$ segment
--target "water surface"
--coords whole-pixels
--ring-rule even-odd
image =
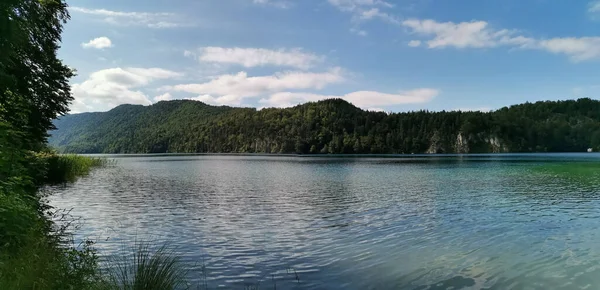
[[[274,279],[279,289],[600,289],[600,155],[594,154],[463,155],[371,157],[217,156],[116,156],[117,165],[101,169],[65,188],[56,188],[50,204],[60,208],[73,209],[71,213],[84,221],[77,237],[96,239],[103,255],[118,255],[124,244],[148,237],[174,247],[192,269],[190,279],[197,284],[206,282],[210,288],[240,289],[258,283],[264,288],[272,290]]]

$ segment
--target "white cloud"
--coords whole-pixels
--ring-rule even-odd
[[[419,40],[412,40],[408,42],[408,46],[413,47],[419,47],[421,45],[421,41]]]
[[[126,70],[131,73],[142,77],[148,79],[146,80],[165,79],[181,77],[183,75],[180,73],[171,71],[159,68],[127,68]]]
[[[121,104],[139,104],[148,105],[152,103],[142,91],[136,89],[147,85],[156,80],[179,77],[182,74],[158,68],[112,68],[102,70],[92,73],[88,79],[81,83],[72,85],[72,92],[75,99],[71,106],[72,112],[99,111],[106,110]]]
[[[99,37],[94,39],[93,39],[86,43],[81,44],[83,48],[91,48],[100,49],[109,48],[113,46],[111,40],[107,37]]]
[[[326,99],[337,98],[337,96],[332,96],[308,93],[279,92],[274,94],[273,94],[268,98],[259,99],[259,103],[263,104],[268,107],[281,107],[279,108],[287,107],[291,107],[302,103],[309,102],[314,102]]]
[[[234,64],[240,65],[249,68],[263,66],[269,66],[292,67],[302,69],[308,69],[323,61],[324,57],[318,56],[314,54],[304,52],[298,48],[287,50],[286,49],[272,50],[260,48],[242,48],[236,47],[232,48],[216,47],[203,47],[197,52],[185,51],[184,55],[190,57],[197,57],[198,61],[211,63]]]
[[[381,11],[381,9],[391,8],[395,6],[389,2],[382,0],[327,0],[327,2],[341,11],[352,13],[352,18],[354,22],[361,22],[375,19],[379,19],[392,24],[400,24],[401,22],[398,18],[385,12]],[[362,36],[367,35],[363,31],[355,28],[352,32]]]
[[[381,13],[378,8],[371,8],[373,9],[362,11],[360,14],[360,18],[363,19],[367,20],[371,19],[375,17]]]
[[[204,94],[205,95],[200,95],[196,97],[187,98],[187,99],[204,102],[205,103],[213,105],[222,105],[237,106],[241,106],[242,104],[243,98],[239,96],[233,95],[229,95],[218,97],[214,97],[210,95]]]
[[[153,98],[154,102],[165,101],[172,100],[173,98],[171,94],[170,93],[166,93],[161,95],[160,95]]]
[[[174,28],[184,26],[184,24],[177,23],[164,21],[158,21],[160,22],[153,23],[149,23],[146,25],[150,28],[155,28],[159,29],[166,28]]]
[[[488,23],[484,21],[477,21],[457,23],[449,22],[440,23],[433,20],[424,20],[410,19],[402,22],[402,25],[410,28],[416,33],[428,36],[430,35],[434,38],[426,42],[429,48],[439,48],[449,46],[453,46],[459,48],[465,48],[470,47],[479,48],[496,46],[502,36],[506,36],[509,32],[505,30],[497,32],[488,28]]]
[[[493,110],[489,107],[479,107],[477,108],[460,108],[454,109],[454,111],[469,112],[489,112]]]
[[[329,71],[320,73],[310,72],[285,72],[272,75],[251,77],[245,72],[240,72],[236,74],[228,74],[219,76],[205,83],[189,84],[182,84],[164,87],[163,90],[195,94],[197,96],[187,98],[194,100],[216,105],[224,105],[237,106],[248,104],[247,100],[260,97],[259,104],[271,107],[287,107],[310,101],[316,101],[333,98],[342,98],[364,109],[382,111],[384,107],[395,105],[424,103],[430,101],[439,94],[438,90],[425,88],[395,93],[384,93],[373,91],[357,91],[340,96],[298,92],[295,90],[320,90],[329,85],[345,81],[341,68],[334,68]]]
[[[70,7],[68,11],[86,14],[99,17],[105,22],[116,25],[129,26],[145,26],[151,28],[172,28],[191,25],[188,23],[183,23],[174,13],[159,13],[137,12],[130,12],[114,11],[103,9],[91,9],[80,7]]]
[[[356,17],[360,20],[370,20],[376,18],[378,18],[384,21],[394,24],[398,24],[402,23],[395,17],[384,12],[381,12],[379,8],[372,8],[368,10],[364,10],[358,13]]]
[[[600,13],[600,0],[594,0],[596,1],[591,1],[588,5],[588,12],[593,13]]]
[[[537,42],[539,41],[537,39],[521,36],[509,35],[504,35],[500,37],[500,44],[505,45],[511,46],[515,46],[519,48],[528,49],[532,49],[537,47],[538,46]]]
[[[513,47],[523,49],[531,49],[544,50],[553,53],[566,55],[572,60],[576,62],[595,59],[600,59],[600,37],[585,37],[577,38],[573,37],[542,39],[537,39],[518,35],[517,31],[504,29],[500,30],[495,30],[489,27],[488,23],[484,21],[476,21],[456,23],[450,22],[439,23],[433,20],[423,20],[411,19],[403,22],[402,25],[411,29],[415,33],[426,36],[433,37],[426,41],[428,48],[438,48],[453,47],[461,49],[468,48],[485,48],[501,46]],[[417,42],[410,42],[416,46]]]
[[[418,89],[391,94],[372,91],[360,91],[354,92],[340,96],[330,95],[324,95],[307,93],[282,92],[273,94],[268,98],[264,98],[259,101],[263,105],[273,107],[290,107],[305,102],[336,98],[340,98],[350,102],[359,107],[372,110],[383,110],[378,108],[395,105],[414,104],[425,103],[430,101],[438,95],[439,91],[435,89],[424,88]]]
[[[348,94],[343,97],[345,99],[360,107],[387,106],[396,105],[424,103],[431,100],[439,94],[439,90],[425,88],[423,89],[417,89],[408,91],[404,91],[397,94],[391,94],[369,91],[361,91]]]
[[[197,54],[195,52],[187,50],[184,51],[184,56],[187,57],[195,57],[193,58],[197,57]]]
[[[547,40],[543,40],[539,42],[539,47],[555,54],[564,54],[570,57],[570,59],[576,62],[595,59],[600,59],[600,37],[585,37],[581,38],[555,38]]]
[[[278,8],[285,9],[291,8],[292,4],[290,1],[282,0],[253,0],[254,5],[255,4],[268,5]]]
[[[367,36],[368,34],[368,32],[364,30],[355,28],[351,28],[350,31],[351,32],[360,36]]]
[[[354,11],[365,7],[374,6],[380,6],[390,8],[394,6],[390,3],[382,0],[327,0],[330,4],[334,6],[343,11]]]
[[[312,89],[319,90],[330,84],[342,82],[344,79],[340,68],[335,68],[327,72],[319,73],[297,72],[286,72],[268,76],[249,77],[246,72],[240,72],[236,74],[221,75],[206,83],[194,84],[182,84],[165,88],[171,90],[192,93],[200,95],[200,97],[195,98],[212,104],[231,105],[238,105],[242,104],[245,98],[257,97],[272,93],[288,90],[307,89]]]
[[[505,45],[517,46],[523,48],[532,48],[535,44],[535,40],[524,36],[516,35],[517,31],[507,29],[497,30],[490,28],[488,23],[484,21],[476,21],[456,23],[452,22],[439,22],[432,20],[426,20],[410,19],[402,22],[402,25],[411,29],[415,33],[426,36],[434,37],[426,42],[429,48],[442,48],[450,46],[457,48],[484,48]]]

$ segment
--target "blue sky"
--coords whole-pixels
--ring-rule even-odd
[[[392,111],[427,110],[488,110],[528,101],[569,99],[581,97],[596,97],[600,92],[600,1],[572,0],[225,0],[69,0],[71,18],[65,29],[60,56],[79,73],[72,81],[74,100],[72,112],[105,111],[124,103],[149,105],[161,100],[178,99],[193,99],[217,105],[264,107],[282,107],[334,97],[343,98],[364,109]]]

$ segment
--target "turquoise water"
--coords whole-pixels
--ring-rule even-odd
[[[65,188],[55,188],[50,200],[52,205],[69,210],[83,222],[76,236],[96,239],[103,255],[118,255],[126,243],[148,238],[174,247],[191,269],[190,278],[197,286],[205,283],[211,288],[239,289],[260,283],[262,289],[273,289],[273,279],[279,289],[600,289],[600,154],[540,154],[514,155],[497,155],[373,156],[365,158],[335,157],[170,155],[160,156],[116,156],[117,165],[101,169]]]

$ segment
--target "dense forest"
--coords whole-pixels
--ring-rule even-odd
[[[211,106],[200,102],[187,100],[163,101],[150,106],[132,105],[121,105],[107,112],[68,115],[54,121],[57,131],[51,131],[50,144],[63,152],[84,153],[218,153],[287,153],[310,154],[342,153],[347,154],[456,153],[519,152],[583,152],[590,148],[600,149],[600,101],[584,98],[578,100],[537,102],[510,106],[491,112],[462,112],[458,111],[390,113],[364,111],[341,99],[333,99],[304,104],[284,109],[273,108],[265,109],[221,107]]]

